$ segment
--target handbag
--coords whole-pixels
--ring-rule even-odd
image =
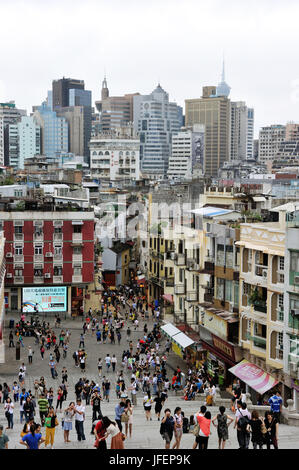
[[[127,413],[126,412],[122,414],[121,417],[121,422],[126,423],[129,421],[129,417]]]

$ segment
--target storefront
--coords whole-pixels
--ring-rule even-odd
[[[171,340],[172,346],[172,351],[183,359],[186,359],[186,354],[191,345],[195,345],[195,342],[171,323],[169,323],[161,327],[161,331],[167,338]]]
[[[229,369],[242,359],[242,352],[238,346],[228,342],[212,333],[206,328],[200,325],[200,340],[202,348],[207,350],[206,359],[207,372],[213,378],[217,373],[219,385],[223,388],[228,387],[231,383],[231,376],[229,373]]]

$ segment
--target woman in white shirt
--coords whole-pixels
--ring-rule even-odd
[[[102,420],[103,426],[105,430],[106,431],[104,437],[101,439],[107,439],[110,435],[111,437],[111,445],[110,449],[124,449],[124,442],[125,436],[121,433],[117,424],[109,419],[106,415]]]
[[[5,429],[13,429],[13,419],[14,405],[10,397],[9,396],[6,400],[5,405],[4,403],[5,416],[8,422],[8,427]]]
[[[147,393],[147,396],[144,397],[143,403],[146,417],[147,421],[150,419],[151,420],[152,420],[151,413],[151,408],[153,401],[153,399],[149,390]]]
[[[183,419],[181,413],[181,409],[182,408],[178,407],[175,409],[174,416],[174,430],[175,442],[172,448],[173,449],[179,449],[182,436],[183,432]]]

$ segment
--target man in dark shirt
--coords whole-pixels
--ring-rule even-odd
[[[101,420],[103,416],[101,410],[101,404],[102,398],[97,390],[95,390],[91,398],[92,412],[93,412],[92,417],[92,423],[93,421],[91,433],[92,435],[94,432],[94,426],[95,428],[94,422],[98,420]]]

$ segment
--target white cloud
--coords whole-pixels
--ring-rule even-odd
[[[56,0],[49,2],[41,0],[12,1],[0,0],[1,27],[0,32],[0,101],[14,99],[18,106],[27,108],[29,113],[33,104],[39,104],[45,97],[53,79],[68,76],[85,80],[86,88],[92,90],[94,100],[99,97],[102,78],[106,69],[110,93],[114,95],[137,91],[149,94],[159,79],[172,98],[183,106],[185,98],[200,97],[202,85],[217,84],[220,76],[223,50],[226,58],[226,79],[232,88],[231,99],[242,99],[255,108],[256,128],[275,122],[298,121],[298,102],[293,99],[294,91],[293,83],[299,79],[299,66],[295,53],[298,42],[297,20],[299,11],[298,1],[260,0],[227,1],[213,0],[208,2],[200,0],[106,0]]]

